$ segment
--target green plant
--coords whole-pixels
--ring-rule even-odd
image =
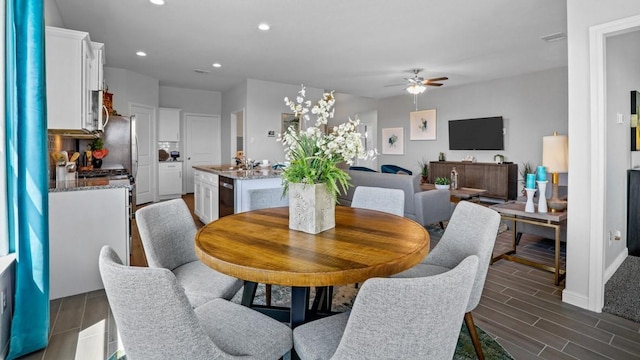
[[[420,160],[422,161],[418,161],[418,162],[420,169],[422,178],[423,177],[428,177],[429,173],[428,166],[428,162],[424,159]]]
[[[103,148],[103,142],[102,138],[96,138],[89,143],[89,146],[90,150],[99,150]]]
[[[335,199],[340,192],[340,186],[345,193],[351,177],[336,165],[342,162],[352,165],[355,158],[366,160],[375,156],[375,150],[366,151],[362,143],[362,135],[357,130],[360,120],[350,120],[333,128],[332,133],[326,134],[320,129],[326,126],[329,118],[333,118],[335,98],[333,92],[324,94],[317,104],[311,107],[311,101],[305,101],[305,90],[304,85],[295,100],[284,99],[285,103],[294,112],[296,117],[309,121],[309,113],[316,115],[317,120],[314,126],[309,126],[303,131],[291,126],[284,133],[279,135],[278,140],[283,143],[286,159],[291,162],[285,169],[282,175],[284,187],[283,195],[287,193],[290,183],[325,184]]]
[[[521,167],[519,172],[521,177],[520,181],[521,185],[526,183],[526,174],[536,173],[535,172],[536,166],[531,165],[529,162],[524,162]]]
[[[444,177],[437,177],[435,180],[435,184],[440,185],[448,185],[450,184],[450,180],[448,178]]]

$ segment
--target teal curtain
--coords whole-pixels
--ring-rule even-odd
[[[15,306],[11,329],[9,359],[14,359],[20,356],[46,347],[49,329],[49,255],[48,222],[48,174],[45,66],[44,17],[42,0],[6,0],[6,55],[5,64],[6,124],[9,243],[10,251],[16,253]]]

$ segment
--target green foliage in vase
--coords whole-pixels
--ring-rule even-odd
[[[359,123],[358,119],[348,121],[334,128],[329,134],[325,134],[320,127],[327,127],[328,119],[333,118],[334,112],[333,106],[335,102],[333,92],[324,94],[317,104],[311,107],[311,101],[305,100],[305,89],[303,85],[295,101],[284,98],[285,103],[294,112],[297,117],[309,121],[309,113],[316,115],[317,119],[314,126],[308,127],[304,130],[298,130],[291,125],[284,133],[279,135],[278,140],[283,143],[286,158],[291,164],[284,169],[283,176],[284,194],[288,193],[290,183],[325,184],[332,195],[336,199],[341,190],[346,192],[350,178],[346,172],[336,166],[343,161],[352,166],[355,158],[366,160],[375,157],[376,150],[365,150],[362,141],[363,136],[356,130]]]
[[[524,162],[521,167],[519,172],[521,178],[520,183],[525,185],[526,181],[526,174],[529,174],[536,173],[536,166],[532,165],[528,162]]]
[[[422,160],[418,162],[420,169],[422,178],[423,177],[428,177],[429,173],[428,166],[428,162],[423,158]]]
[[[450,183],[450,182],[449,178],[443,177],[437,177],[435,180],[435,184],[440,185],[449,185]]]

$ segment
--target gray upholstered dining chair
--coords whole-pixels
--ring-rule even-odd
[[[473,321],[471,311],[476,308],[480,300],[489,266],[500,222],[500,215],[495,211],[480,205],[465,201],[461,201],[457,205],[442,237],[436,246],[425,258],[422,262],[412,268],[392,276],[398,278],[411,278],[429,276],[445,272],[457,266],[462,260],[471,255],[478,255],[479,263],[478,268],[464,318],[477,354],[479,359],[484,359],[482,348]]]
[[[477,256],[469,256],[454,269],[442,274],[420,278],[399,279],[387,278],[375,278],[365,281],[355,300],[351,311],[313,321],[295,328],[293,334],[294,348],[301,359],[331,359],[335,360],[344,359],[354,360],[363,359],[451,359],[454,354],[465,310],[470,294],[478,264]]]
[[[404,216],[404,205],[405,195],[403,191],[399,189],[397,189],[363,186],[359,186],[355,188],[351,205],[351,207],[375,210],[389,213],[400,216]]]
[[[199,260],[195,253],[195,237],[197,228],[188,207],[182,199],[175,199],[146,206],[136,211],[136,221],[143,247],[149,267],[170,269],[175,275],[179,284],[184,287],[187,296],[194,308],[215,298],[231,299],[243,285],[243,281],[221,273],[210,268]]]
[[[128,359],[235,359],[239,357],[246,359],[277,359],[289,352],[292,346],[292,333],[288,326],[254,310],[222,299],[215,299],[193,309],[182,288],[171,271],[161,268],[133,267],[122,265],[121,260],[112,248],[106,246],[100,251],[99,266],[107,297]]]

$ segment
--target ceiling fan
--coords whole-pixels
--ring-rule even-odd
[[[423,93],[427,88],[427,86],[434,86],[439,87],[443,85],[440,81],[448,80],[448,77],[442,77],[426,79],[417,75],[424,69],[417,68],[410,70],[415,76],[411,78],[403,78],[408,82],[404,84],[400,84],[388,85],[386,86],[396,86],[405,85],[407,91],[411,94],[415,95]]]

